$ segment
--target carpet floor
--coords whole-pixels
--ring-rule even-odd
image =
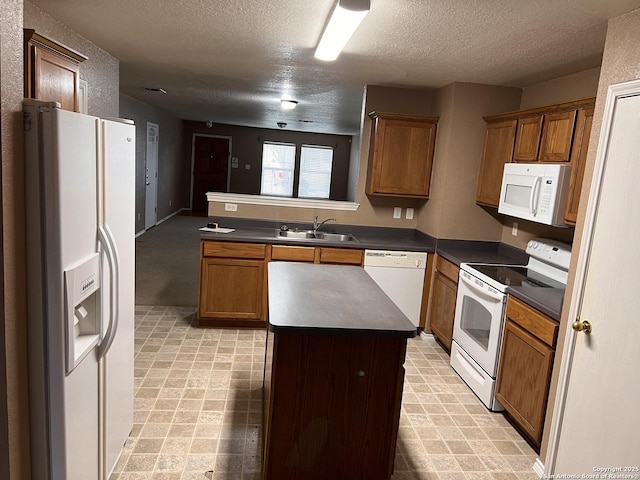
[[[199,245],[200,235],[199,228],[206,225],[207,217],[202,217],[176,215],[147,231],[136,239],[136,305],[197,306],[199,278]]]

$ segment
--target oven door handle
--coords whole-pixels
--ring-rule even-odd
[[[500,293],[495,293],[486,289],[480,287],[470,280],[464,275],[460,275],[459,277],[461,281],[477,294],[482,296],[487,297],[497,302],[504,302],[504,294]]]

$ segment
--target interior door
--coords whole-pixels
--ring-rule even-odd
[[[193,174],[192,207],[192,212],[207,212],[207,205],[206,193],[210,191],[221,192],[228,192],[229,182],[230,141],[230,137],[220,137],[196,135],[194,138],[193,149]]]
[[[576,276],[576,289],[571,302],[570,319],[576,315],[592,324],[592,333],[570,332],[568,340],[569,348],[573,343],[573,355],[565,349],[567,367],[560,376],[559,395],[565,398],[557,401],[550,447],[555,455],[555,466],[547,460],[549,473],[598,474],[597,468],[616,467],[624,470],[615,473],[631,476],[615,478],[640,478],[640,437],[637,432],[640,426],[638,367],[640,363],[640,336],[637,325],[640,300],[637,277],[640,264],[640,252],[636,241],[640,228],[640,134],[640,81],[610,88],[599,145],[583,243]],[[567,377],[566,390],[562,388]]]
[[[157,182],[159,131],[159,125],[147,121],[146,164],[146,171],[145,175],[146,179],[145,214],[145,229],[155,226],[157,222]]]

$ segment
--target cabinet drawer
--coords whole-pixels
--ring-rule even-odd
[[[525,304],[510,295],[507,304],[507,318],[517,324],[529,333],[544,342],[548,345],[553,348],[557,339],[558,323],[541,313]]]
[[[271,252],[271,259],[274,260],[294,261],[309,262],[314,262],[315,247],[292,246],[278,245],[273,245]]]
[[[459,275],[459,267],[453,263],[438,255],[436,263],[436,270],[442,274],[450,279],[457,284]]]
[[[203,257],[228,257],[254,259],[265,259],[266,245],[262,244],[219,242],[205,241],[203,244]]]
[[[333,248],[329,247],[321,247],[320,252],[320,263],[332,263],[339,264],[362,265],[362,261],[363,251],[358,249]]]

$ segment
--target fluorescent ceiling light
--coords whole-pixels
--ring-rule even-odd
[[[315,57],[321,60],[332,61],[336,59],[361,22],[368,12],[370,7],[370,0],[339,0],[326,26],[315,53]]]
[[[283,100],[285,99],[281,100],[281,108],[285,110],[290,110],[295,109],[298,103],[297,101],[291,100]]]

